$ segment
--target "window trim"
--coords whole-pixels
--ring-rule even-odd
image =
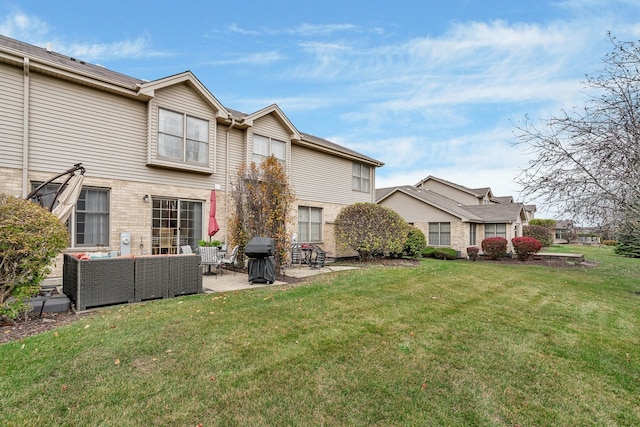
[[[213,116],[209,117],[199,115],[184,111],[180,111],[153,103],[153,108],[149,108],[148,125],[148,146],[146,164],[148,166],[172,169],[177,169],[200,174],[210,174],[215,173],[216,153],[215,147],[216,141],[216,123]],[[186,151],[183,152],[183,160],[158,155],[159,150],[160,130],[160,110],[164,110],[172,113],[181,114],[183,117],[183,128],[185,131],[183,137],[183,151],[186,147],[187,136],[186,129],[187,116],[207,123],[207,149],[206,162],[185,161]]]
[[[371,175],[372,167],[363,163],[357,162],[352,162],[352,191],[355,191],[365,193],[371,193]],[[363,169],[367,168],[367,177],[363,177]],[[367,185],[367,189],[363,191],[363,185],[366,181]]]
[[[107,248],[111,247],[111,218],[112,214],[111,199],[111,188],[105,187],[83,185],[80,195],[88,190],[102,192],[106,193],[106,201],[107,211],[98,213],[105,216],[104,243],[90,244],[78,244],[78,215],[77,202],[74,207],[69,218],[65,224],[68,230],[69,234],[68,248],[73,249]],[[48,188],[57,188],[61,184],[54,182],[43,188],[43,191],[48,192]],[[32,181],[30,186],[34,189],[44,182]],[[86,210],[80,212],[86,214]],[[44,205],[48,206],[49,202]],[[95,212],[89,211],[90,214]]]
[[[487,223],[489,224],[485,224],[484,231],[485,238],[498,237],[502,237],[506,239],[507,237],[507,232],[508,228],[506,223]],[[504,226],[504,233],[500,232],[499,234],[498,230],[498,226],[501,226],[499,225]],[[488,229],[487,231],[488,226],[492,226],[493,230],[489,236],[488,234]]]
[[[267,158],[272,155],[284,166],[286,167],[287,161],[287,142],[282,140],[257,133],[253,133],[252,136],[251,161],[257,164],[259,164]],[[267,140],[268,146],[268,154],[266,155],[256,153],[255,149],[256,147],[256,137],[263,138]],[[274,153],[273,146],[273,141],[283,144],[284,148],[284,158],[279,157]],[[259,156],[261,158],[259,163],[256,161],[255,156]]]
[[[321,243],[323,240],[323,233],[324,211],[322,207],[310,206],[298,206],[298,239],[300,243]],[[318,239],[312,239],[312,225],[317,224],[319,228],[319,235]],[[309,221],[302,223],[300,219],[301,215],[300,214],[301,210],[308,210],[308,215]],[[307,229],[306,232],[309,239],[302,239],[303,234],[301,231],[301,224],[305,224]],[[319,211],[320,215],[320,220],[314,222],[312,212],[314,211]]]
[[[451,222],[428,222],[428,241],[430,246],[451,246]],[[433,224],[438,226],[437,236],[438,234],[438,243],[432,242],[432,234],[436,234],[431,229]],[[447,225],[449,229],[448,232],[442,232],[442,225]],[[443,236],[448,236],[448,242],[443,242]]]

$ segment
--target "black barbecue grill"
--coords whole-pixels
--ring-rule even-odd
[[[247,244],[244,251],[245,255],[249,258],[248,263],[248,279],[251,284],[256,283],[265,283],[270,284],[275,281],[275,243],[274,239],[265,237],[253,237]]]

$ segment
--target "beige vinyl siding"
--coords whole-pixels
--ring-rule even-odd
[[[209,121],[209,165],[215,165],[216,149],[216,113],[209,104],[186,83],[176,85],[160,89],[155,92],[154,99],[150,101],[149,120],[149,132],[150,136],[149,159],[151,163],[156,158],[157,152],[158,128],[158,108],[162,108]]]
[[[365,193],[352,190],[352,161],[303,147],[293,144],[291,150],[291,182],[298,199],[328,203],[351,204],[358,202],[373,202],[373,197],[371,193]],[[372,179],[371,184],[372,192],[374,180]]]
[[[468,193],[451,187],[445,184],[429,179],[423,186],[424,188],[429,189],[437,193],[447,197],[456,201],[464,205],[473,205],[482,204],[482,201],[473,195]]]
[[[408,223],[435,222],[460,222],[460,219],[448,213],[426,204],[402,193],[396,192],[381,202],[380,205],[387,207],[392,209],[405,219]]]
[[[0,145],[1,149],[0,160],[0,167],[18,168],[22,168],[23,142],[23,76],[22,69],[4,64],[0,64],[0,106],[2,104],[0,120]]]
[[[238,168],[245,160],[246,156],[245,141],[245,136],[246,132],[244,130],[232,128],[228,131],[228,127],[222,126],[218,126],[217,145],[217,171],[221,171],[221,173],[214,175],[220,177],[218,183],[222,185],[228,184],[222,173],[222,171],[227,171],[227,177],[230,183],[235,181]],[[229,147],[227,153],[227,130],[229,133]],[[227,155],[228,157],[228,165],[227,162]]]
[[[31,73],[32,95],[30,142],[31,146],[30,169],[54,172],[64,171],[75,163],[82,162],[89,175],[109,178],[161,184],[187,186],[197,188],[212,188],[213,183],[222,183],[221,177],[149,167],[145,165],[147,154],[147,102],[142,102],[45,76]],[[169,103],[168,108],[179,109],[180,105]]]

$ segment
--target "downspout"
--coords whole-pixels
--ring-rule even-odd
[[[236,123],[234,118],[231,118],[231,122],[226,131],[226,142],[225,165],[225,208],[227,212],[227,216],[228,218],[229,194],[229,183],[230,185],[229,176],[230,158],[229,154],[230,146],[230,131],[232,130]],[[228,226],[225,226],[225,242],[228,242],[229,233]]]
[[[29,172],[29,123],[30,111],[29,113],[30,99],[29,94],[30,90],[29,69],[30,65],[29,58],[24,57],[23,68],[23,146],[22,153],[23,151],[22,166],[22,199],[29,193],[28,170]]]

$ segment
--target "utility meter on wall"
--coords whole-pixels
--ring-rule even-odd
[[[123,255],[130,255],[131,253],[131,233],[129,232],[121,232],[120,235],[121,236],[120,241],[120,254]]]

